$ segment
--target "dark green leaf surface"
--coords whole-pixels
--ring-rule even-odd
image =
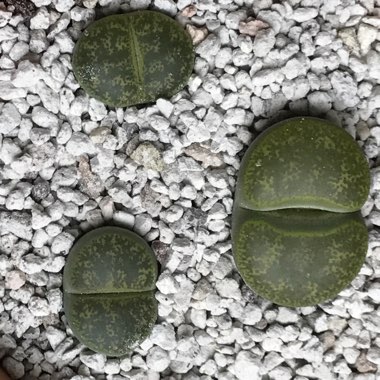
[[[240,170],[240,175],[237,188],[238,202],[242,207],[261,211],[289,208],[314,208],[337,212],[352,212],[360,209],[366,200],[369,191],[370,181],[368,164],[364,155],[357,144],[347,132],[327,121],[313,118],[293,118],[277,124],[260,135],[251,146],[244,157]]]
[[[84,235],[73,247],[67,261],[64,272],[64,287],[67,292],[74,293],[108,293],[145,291],[155,289],[155,282],[157,275],[157,264],[154,254],[149,246],[141,237],[126,229],[115,227],[104,227],[92,231]]]
[[[73,70],[78,81],[89,95],[111,106],[122,107],[151,102],[160,97],[171,97],[185,86],[193,69],[194,61],[193,45],[190,37],[180,24],[162,13],[144,10],[125,14],[108,16],[95,22],[88,27],[76,45],[73,58]]]
[[[100,294],[85,295],[65,293],[64,298],[64,306],[67,319],[74,334],[84,345],[97,352],[112,356],[118,356],[126,354],[149,335],[153,327],[157,317],[157,306],[153,291],[138,293]]]
[[[234,256],[237,267],[247,285],[260,295],[278,304],[289,306],[304,306],[317,304],[335,296],[351,282],[357,274],[363,264],[367,252],[368,236],[367,230],[359,213],[331,213],[315,210],[296,209],[264,212],[240,209],[234,213],[233,244]]]

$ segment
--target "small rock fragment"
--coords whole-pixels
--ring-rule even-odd
[[[80,186],[80,190],[91,198],[96,199],[101,193],[104,189],[104,185],[101,179],[97,174],[92,172],[87,157],[84,155],[79,158],[79,163],[78,168],[80,175],[80,181],[79,179]]]
[[[82,351],[80,355],[80,359],[82,363],[83,363],[90,368],[97,371],[103,371],[106,361],[106,356],[103,354],[99,353],[95,353],[84,351]]]
[[[342,40],[343,42],[353,54],[359,55],[360,53],[360,48],[356,33],[356,31],[354,27],[350,27],[348,28],[344,28],[340,30],[339,29],[338,35]]]
[[[205,168],[210,167],[208,166],[214,167],[218,167],[223,165],[223,160],[221,155],[217,153],[213,153],[208,149],[197,143],[195,143],[187,147],[184,151],[184,153],[198,161],[202,162]]]
[[[5,4],[9,6],[13,7],[15,15],[16,14],[20,14],[25,17],[30,17],[35,13],[36,9],[36,7],[34,3],[29,0],[4,0]]]
[[[318,10],[317,8],[305,7],[298,7],[293,13],[292,18],[296,21],[300,23],[302,23],[310,20],[318,16]]]
[[[376,40],[378,33],[378,28],[375,27],[364,23],[360,23],[357,36],[360,47],[361,52],[363,56],[367,55],[371,48],[372,43]]]
[[[186,25],[186,29],[190,35],[193,41],[194,46],[195,45],[197,45],[201,42],[207,37],[208,33],[208,29],[205,27],[201,27],[201,28],[193,26],[194,25],[188,24]]]
[[[143,166],[147,169],[151,169],[153,170],[160,171],[164,169],[164,163],[162,159],[161,151],[156,148],[152,143],[144,142],[137,147],[131,154],[131,157],[134,161]]]
[[[250,18],[245,21],[240,21],[239,26],[239,32],[242,34],[246,34],[252,36],[256,36],[259,31],[263,29],[269,28],[269,24],[261,20],[255,19]]]
[[[259,371],[261,367],[260,363],[260,359],[252,353],[248,351],[240,351],[237,355],[234,365],[233,364],[235,375],[238,380],[251,380],[256,378],[259,379]]]
[[[77,157],[84,154],[94,154],[95,152],[95,148],[92,141],[91,140],[88,136],[81,132],[74,132],[71,137],[69,141],[67,142],[66,147],[67,152],[71,154],[76,157]]]
[[[362,352],[356,361],[355,366],[360,373],[365,373],[376,372],[378,367],[377,366],[376,364],[369,360],[367,358],[366,354],[363,352]]]
[[[24,273],[18,270],[14,270],[12,271],[7,273],[5,277],[5,287],[9,289],[16,290],[20,288],[24,285],[26,281],[26,277]]]
[[[176,346],[176,340],[174,328],[169,324],[165,323],[161,323],[163,324],[156,324],[153,328],[150,338],[151,341],[158,346],[167,351],[173,350]]]
[[[29,213],[18,211],[8,212],[2,211],[4,212],[0,212],[0,225],[3,233],[7,232],[11,232],[16,236],[22,239],[30,241],[32,238],[32,228],[31,224],[32,220],[31,216]]]
[[[59,234],[54,238],[54,239],[51,246],[52,253],[57,254],[64,254],[64,255],[68,254],[68,253],[74,242],[75,238],[74,236],[67,232],[63,232]]]
[[[25,372],[25,370],[24,366],[22,362],[18,361],[11,357],[6,357],[3,361],[2,363],[4,367],[4,368],[10,376],[14,379],[20,379],[24,376]]]
[[[148,353],[146,359],[146,361],[148,368],[155,372],[160,373],[166,369],[169,365],[170,363],[170,359],[168,354],[168,352],[157,346],[152,348],[151,348]]]
[[[194,5],[189,5],[180,12],[181,16],[185,17],[190,18],[196,14],[197,10],[196,6]]]
[[[10,132],[19,125],[20,125],[21,120],[21,116],[19,112],[15,106],[11,103],[6,103],[3,107],[0,112],[0,133],[4,134],[8,134]]]

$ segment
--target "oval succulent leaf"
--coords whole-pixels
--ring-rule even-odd
[[[157,264],[153,252],[145,241],[134,233],[118,227],[102,227],[88,233],[78,240],[70,252],[64,271],[63,283],[64,287],[64,308],[67,320],[76,337],[84,344],[95,351],[114,356],[119,356],[127,353],[149,335],[157,316],[157,306],[154,296],[155,282],[157,275]]]
[[[89,95],[111,106],[122,107],[151,102],[160,97],[171,97],[185,86],[192,71],[194,62],[194,54],[191,38],[178,22],[159,12],[143,10],[125,14],[108,16],[95,22],[88,27],[76,45],[73,58],[73,70],[79,83]]]
[[[242,162],[237,189],[238,196],[237,201],[241,207],[262,211],[289,208],[312,208],[338,212],[353,212],[361,208],[367,198],[370,182],[368,164],[365,157],[357,144],[346,131],[326,121],[313,118],[293,118],[277,124],[269,129],[258,137],[248,150]]]
[[[134,233],[123,228],[111,227],[104,227],[92,231],[83,236],[73,247],[66,263],[64,274],[64,287],[67,292],[87,294],[96,293],[139,292],[155,289],[155,281],[157,277],[157,264],[154,254],[145,240]]]
[[[234,214],[233,242],[234,256],[237,267],[247,285],[260,295],[278,304],[286,306],[304,306],[317,304],[333,297],[343,289],[354,279],[364,262],[367,250],[368,238],[367,230],[359,213],[329,213],[321,211],[300,209],[263,212],[240,209]]]
[[[157,304],[152,291],[140,293],[98,294],[85,295],[65,293],[65,313],[74,334],[84,345],[97,352],[103,353],[110,356],[120,356],[126,354],[149,335],[153,327],[157,317]]]

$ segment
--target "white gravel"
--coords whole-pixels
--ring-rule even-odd
[[[377,168],[380,145],[380,0],[291,0],[276,2],[269,0],[129,0],[32,0],[38,10],[29,21],[13,13],[13,7],[0,7],[0,323],[0,356],[3,366],[14,379],[132,380],[185,379],[255,380],[320,379],[375,380],[380,378],[380,174]],[[369,247],[366,264],[351,285],[332,301],[319,306],[295,309],[276,306],[256,296],[244,285],[232,261],[230,232],[233,193],[241,156],[254,137],[273,122],[294,115],[322,116],[345,128],[360,143],[369,160],[373,177],[370,196],[363,210],[369,230]],[[114,359],[89,351],[73,337],[62,311],[62,272],[67,255],[77,235],[109,222],[133,229],[151,243],[162,268],[157,282],[158,320],[150,337],[130,356]],[[153,106],[114,110],[87,96],[79,87],[71,70],[71,55],[76,40],[95,16],[148,7],[160,10],[177,18],[191,33],[196,44],[195,68],[188,87],[170,99],[159,99]]]

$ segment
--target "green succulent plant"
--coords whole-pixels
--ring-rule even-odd
[[[116,227],[102,227],[89,232],[79,239],[70,252],[64,271],[63,285],[64,289],[64,309],[68,323],[74,334],[84,345],[97,352],[112,356],[118,356],[126,354],[149,335],[157,317],[157,305],[154,295],[155,283],[157,276],[157,263],[153,252],[145,241],[134,233],[125,229]]]
[[[278,123],[267,130],[256,139],[243,158],[236,189],[232,231],[233,249],[236,265],[246,284],[260,295],[278,304],[286,306],[304,306],[317,304],[334,297],[352,281],[362,266],[367,251],[368,233],[359,211],[368,197],[370,179],[368,163],[359,147],[348,133],[329,122],[314,118],[294,118]]]
[[[193,69],[194,61],[194,52],[191,38],[181,25],[171,18],[161,13],[154,11],[143,10],[124,14],[108,16],[93,23],[87,28],[75,46],[73,58],[73,71],[82,88],[91,96],[110,106],[123,107],[152,102],[161,97],[171,97],[185,86]]]

